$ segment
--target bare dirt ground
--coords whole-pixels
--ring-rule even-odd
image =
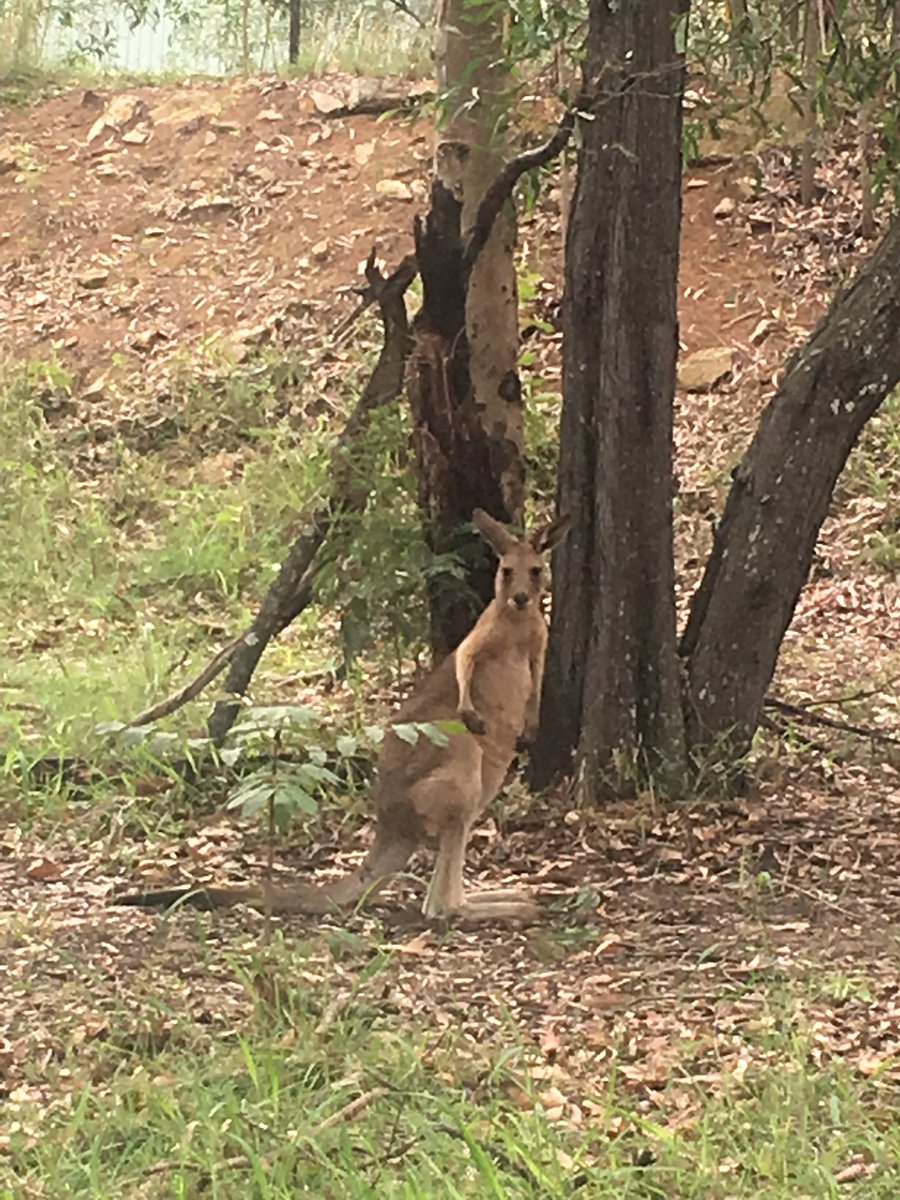
[[[530,931],[440,931],[397,922],[397,899],[379,909],[386,925],[355,917],[351,927],[394,947],[392,963],[374,982],[382,1001],[441,1025],[462,1023],[485,1045],[509,1009],[539,1049],[540,1069],[566,1112],[590,1116],[588,1093],[616,1064],[646,1104],[689,1115],[697,1097],[692,1085],[751,1069],[744,1034],[750,1022],[775,1019],[764,999],[773,981],[816,978],[801,1017],[817,1054],[845,1056],[861,1073],[896,1080],[900,1030],[896,967],[900,910],[898,776],[887,750],[820,728],[816,746],[794,753],[773,745],[749,796],[724,806],[668,812],[647,797],[595,813],[576,812],[564,795],[529,809],[515,802],[501,837],[490,821],[472,842],[473,884],[513,880],[538,887],[549,903],[581,891],[582,906]],[[128,379],[140,374],[147,404],[173,362],[215,339],[233,355],[297,329],[312,345],[349,311],[361,264],[374,242],[388,266],[411,248],[411,219],[424,208],[432,138],[428,121],[323,114],[321,96],[338,88],[327,80],[302,85],[258,81],[135,89],[124,98],[101,92],[69,92],[27,112],[4,114],[0,156],[0,349],[16,359],[58,357],[80,380],[73,421],[114,409]],[[708,515],[722,499],[721,465],[739,452],[776,383],[785,355],[821,313],[828,293],[866,250],[856,231],[852,175],[839,154],[823,177],[820,204],[801,215],[785,162],[774,152],[760,159],[758,179],[745,162],[691,169],[685,185],[681,323],[684,363],[697,350],[730,349],[730,367],[711,391],[679,394],[680,564],[685,599],[709,544]],[[42,1098],[41,1069],[64,1046],[105,1036],[109,1011],[125,1005],[138,1037],[148,1034],[140,997],[148,979],[174,1011],[192,1013],[210,1036],[240,1020],[248,997],[228,966],[194,968],[199,927],[208,947],[237,945],[260,930],[255,914],[157,916],[105,907],[121,849],[116,839],[86,847],[70,815],[42,843],[10,829],[0,843],[0,906],[7,916],[0,1051],[4,1090]],[[790,699],[843,696],[856,688],[882,689],[866,715],[896,725],[900,598],[896,578],[862,558],[866,537],[885,517],[890,501],[852,495],[834,514],[787,640],[777,691]],[[158,850],[165,864],[258,871],[262,852],[216,823],[199,831],[193,845]],[[556,298],[561,277],[558,196],[553,190],[522,227],[530,262]],[[332,872],[355,858],[345,830],[286,867]],[[309,969],[330,975],[336,999],[351,988],[358,963],[341,964],[323,948]],[[314,925],[287,921],[288,933],[310,938]],[[154,1037],[166,1037],[166,1017],[153,1017]],[[865,978],[864,994],[835,981]],[[541,351],[552,374],[557,349]]]

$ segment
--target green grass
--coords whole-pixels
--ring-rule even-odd
[[[93,429],[55,410],[78,405],[70,378],[54,365],[37,363],[0,372],[0,603],[7,647],[0,679],[0,739],[32,747],[43,740],[57,752],[77,752],[78,743],[97,721],[128,717],[184,680],[207,660],[221,640],[245,627],[304,520],[327,496],[330,445],[356,395],[352,378],[328,418],[306,415],[302,377],[280,378],[277,365],[230,370],[211,383],[185,371],[167,401],[146,400],[131,414],[134,396],[101,415],[113,423],[114,437],[92,446]],[[320,669],[385,638],[397,651],[420,638],[425,624],[420,582],[427,562],[420,544],[412,481],[402,452],[407,435],[400,407],[376,415],[359,469],[374,491],[371,509],[339,531],[320,581],[321,599],[266,656],[265,669],[285,672]]]
[[[0,1118],[0,1197],[188,1196],[291,1198],[296,1197],[523,1198],[572,1195],[611,1200],[819,1200],[846,1195],[893,1200],[900,1183],[900,1127],[890,1097],[836,1061],[819,1066],[791,1014],[803,998],[786,992],[772,998],[779,1020],[746,1044],[753,1063],[740,1080],[725,1076],[712,1086],[678,1070],[654,1101],[613,1073],[607,1083],[559,1082],[582,1116],[548,1117],[538,1097],[543,1085],[527,1083],[536,1056],[509,1022],[482,1038],[400,1015],[385,994],[391,954],[347,933],[306,943],[275,942],[265,950],[232,950],[225,964],[212,946],[190,973],[211,975],[211,1021],[194,1022],[172,980],[160,987],[158,962],[148,962],[127,981],[141,1008],[114,1004],[99,1012],[89,976],[60,995],[61,1020],[51,1039],[54,1053],[28,1067],[29,1083],[8,1101]],[[835,1177],[856,1161],[869,1176],[847,1192]],[[686,1098],[677,1120],[667,1092],[677,1090]],[[242,1020],[228,1009],[228,990],[241,997]],[[341,991],[335,996],[331,973],[337,970]]]

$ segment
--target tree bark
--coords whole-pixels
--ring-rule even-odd
[[[764,413],[755,437],[738,467],[702,582],[694,598],[680,650],[687,662],[687,714],[694,753],[733,765],[749,748],[774,671],[781,642],[808,574],[819,529],[827,513],[834,486],[861,429],[900,381],[900,221],[898,217],[851,287],[834,304],[809,341],[793,359],[779,391]]]
[[[301,27],[302,0],[289,0],[289,23],[288,52],[289,62],[292,66],[298,62],[300,45]]]
[[[572,515],[574,531],[554,561],[554,600],[541,732],[533,761],[533,779],[539,784],[567,769],[574,750],[589,796],[604,788],[627,790],[635,775],[650,773],[673,793],[680,789],[686,764],[674,606],[672,426],[677,350],[677,284],[681,198],[681,111],[685,61],[676,48],[676,24],[686,18],[687,0],[634,0],[629,4],[592,0],[584,85],[593,116],[583,122],[577,182],[566,247],[565,330],[559,509]]]
[[[815,92],[818,67],[818,56],[821,45],[821,26],[818,0],[806,0],[804,16],[803,63],[803,73],[804,87],[802,101],[804,128],[804,136],[801,148],[800,191],[802,204],[807,208],[812,205],[815,193],[816,148],[818,128],[818,117],[815,99]]]
[[[433,573],[430,590],[432,643],[436,659],[449,652],[468,632],[479,610],[491,596],[493,570],[478,538],[466,529],[476,505],[505,523],[522,523],[524,502],[524,418],[518,372],[518,322],[515,265],[516,222],[512,201],[505,202],[469,274],[462,252],[482,198],[503,164],[496,131],[506,103],[501,11],[495,6],[473,6],[464,0],[441,0],[437,48],[439,91],[448,96],[450,115],[437,140],[432,212],[418,230],[417,244],[423,281],[423,306],[415,325],[416,351],[411,362],[410,391],[414,416],[421,503],[429,546],[436,556],[451,556],[464,562],[468,591],[444,569]]]

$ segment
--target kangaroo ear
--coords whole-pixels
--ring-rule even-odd
[[[540,553],[544,553],[552,549],[565,539],[571,529],[571,517],[567,514],[556,518],[552,522],[533,531],[529,539],[534,549]]]
[[[474,510],[472,521],[475,528],[481,536],[496,552],[501,557],[517,544],[517,540],[504,525],[497,521],[482,509],[478,508]]]

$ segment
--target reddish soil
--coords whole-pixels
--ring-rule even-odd
[[[88,387],[111,369],[142,372],[217,336],[231,346],[255,339],[288,311],[310,311],[326,330],[348,307],[347,296],[373,243],[389,265],[411,248],[412,215],[424,209],[433,137],[429,121],[359,115],[334,118],[317,110],[322,94],[340,96],[346,81],[336,78],[317,82],[227,81],[138,88],[126,93],[74,90],[24,112],[6,113],[0,148],[0,348],[17,357],[59,358]],[[681,332],[686,351],[727,341],[739,346],[762,316],[779,309],[783,317],[768,346],[778,356],[792,338],[793,290],[779,285],[744,220],[716,219],[713,209],[733,188],[733,168],[691,171],[685,191]],[[559,285],[561,261],[557,196],[551,193],[532,222],[531,252],[549,281]],[[376,193],[390,181],[406,198]]]

